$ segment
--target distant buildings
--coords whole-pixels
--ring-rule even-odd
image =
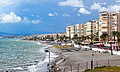
[[[83,35],[85,36],[97,33],[99,29],[98,28],[98,21],[96,20],[92,20],[87,22],[85,23],[87,24],[77,24],[69,26],[66,27],[66,35],[69,37],[73,38],[74,35],[77,34],[79,38],[80,37]]]
[[[110,13],[109,13],[105,11],[101,12],[99,14],[99,19],[97,20],[91,20],[87,22],[84,24],[79,24],[71,25],[66,27],[66,35],[69,37],[73,38],[74,35],[77,34],[79,38],[80,37],[83,35],[85,36],[93,34],[98,34],[99,35],[99,39],[100,37],[103,33],[105,33],[109,34],[109,39],[113,38],[112,37],[112,33],[113,31],[117,31],[120,32],[120,12]]]

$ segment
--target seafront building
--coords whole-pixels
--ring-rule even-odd
[[[99,28],[98,21],[96,20],[91,20],[89,21],[84,24],[77,24],[69,26],[66,27],[66,35],[71,38],[73,38],[75,34],[77,34],[79,38],[80,37],[83,36],[81,35],[85,36],[97,33],[98,31],[99,33]]]
[[[85,36],[93,34],[96,34],[99,30],[98,25],[98,21],[96,20],[91,20],[87,22],[86,21],[85,28],[85,35],[84,33]]]
[[[66,35],[67,37],[71,37],[71,26],[67,26],[66,29]]]
[[[79,38],[80,37],[83,35],[85,35],[84,30],[85,30],[84,26],[85,28],[84,24],[76,24],[75,27],[75,34],[77,34]]]
[[[109,40],[113,38],[112,36],[112,32],[115,31],[116,31],[120,32],[120,12],[108,13],[110,12],[102,11],[104,12],[100,12],[99,15],[99,19],[97,20],[91,20],[87,22],[84,24],[77,24],[69,26],[66,27],[66,34],[67,36],[72,38],[75,34],[77,34],[79,38],[80,37],[83,35],[85,36],[98,33],[99,37],[100,39],[100,37],[103,33],[107,33],[109,36]]]
[[[109,34],[109,39],[112,39],[112,33],[113,31],[117,31],[120,32],[120,12],[110,13],[109,13],[105,11],[104,12],[100,12],[99,21],[99,36],[101,36],[101,34],[105,33]]]
[[[86,25],[83,24],[74,24],[76,25],[67,26],[66,29],[66,36],[72,38],[73,38],[76,33],[78,36],[78,37],[82,37],[80,36],[85,35],[85,31],[83,30],[85,30],[84,26]]]

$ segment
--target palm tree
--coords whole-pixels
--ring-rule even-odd
[[[93,34],[90,35],[91,43],[94,38],[96,36]]]
[[[87,34],[86,39],[88,39],[89,42],[89,39],[91,39],[89,35],[88,36]]]
[[[59,37],[58,33],[56,36],[57,42],[59,38]]]
[[[106,41],[106,39],[109,35],[107,33],[103,33],[100,37],[105,43]]]
[[[79,35],[75,34],[72,39],[75,40],[79,37],[77,36]]]
[[[115,43],[115,37],[117,33],[116,31],[113,31],[112,34],[114,37],[114,45]]]
[[[120,32],[117,32],[116,35],[118,43],[119,45],[120,39]]]
[[[86,38],[83,34],[81,37],[81,38],[83,42]]]
[[[72,39],[76,42],[74,43],[77,43],[78,36],[79,35],[75,34]]]
[[[94,34],[94,41],[99,41],[99,33],[98,32]]]

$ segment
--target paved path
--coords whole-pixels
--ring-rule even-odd
[[[63,52],[63,56],[64,54],[67,58],[65,61],[58,65],[58,67],[59,67],[63,70],[60,72],[64,72],[64,68],[66,67],[66,68],[65,72],[71,72],[71,65],[72,65],[72,69],[73,71],[72,72],[77,72],[79,68],[79,72],[81,72],[85,70],[86,68],[90,68],[90,62],[92,59],[93,58],[94,62],[94,66],[105,66],[109,65],[116,66],[120,65],[120,56],[118,55],[111,55],[108,53],[103,53],[95,52],[88,50],[90,51],[79,50],[81,51],[69,52]],[[94,54],[94,55],[92,58],[92,54]],[[79,63],[79,67],[78,69],[78,65]]]

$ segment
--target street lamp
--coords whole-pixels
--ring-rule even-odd
[[[111,55],[113,55],[112,44],[112,42],[110,42],[110,45]]]
[[[94,53],[92,53],[91,65],[91,69],[94,69],[94,64],[93,61],[94,63],[93,59]]]
[[[49,50],[45,50],[45,52],[49,52],[49,72],[50,72],[50,51]]]

